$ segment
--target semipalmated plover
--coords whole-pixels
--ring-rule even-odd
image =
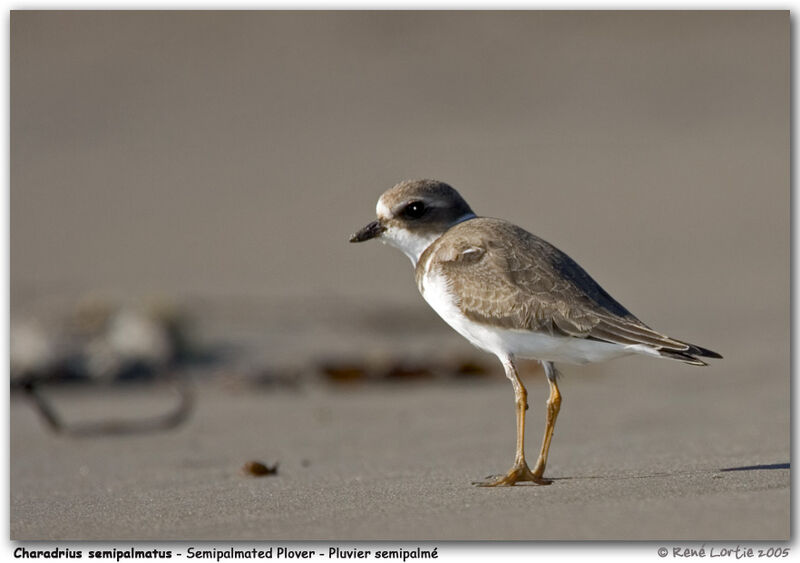
[[[554,362],[584,364],[635,354],[671,359],[698,366],[708,365],[699,358],[722,358],[713,351],[668,337],[651,329],[616,301],[573,260],[554,246],[517,226],[503,220],[477,216],[457,191],[445,183],[433,180],[404,181],[382,194],[377,203],[377,218],[351,237],[349,242],[361,242],[375,238],[403,250],[415,266],[417,287],[427,302],[449,325],[477,347],[498,356],[515,391],[517,428],[516,456],[513,467],[506,475],[476,484],[484,486],[513,485],[522,480],[544,485],[551,482],[543,477],[554,427],[561,403]],[[550,387],[546,416],[546,427],[539,457],[533,471],[527,465],[524,454],[524,432],[527,392],[518,375],[514,361],[516,357],[535,359],[541,362]]]

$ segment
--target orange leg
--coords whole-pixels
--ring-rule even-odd
[[[517,430],[516,452],[514,464],[507,474],[487,481],[474,483],[475,485],[487,487],[502,486],[510,486],[523,481],[530,481],[536,484],[550,484],[548,480],[542,478],[541,473],[537,474],[531,471],[525,459],[524,448],[525,414],[528,407],[527,402],[527,392],[519,377],[512,358],[509,358],[503,362],[507,377],[511,380],[515,393],[515,399]],[[544,467],[542,464],[542,472]]]
[[[561,405],[561,396],[556,381],[554,369],[552,377],[548,374],[548,381],[550,388],[550,394],[547,402],[546,425],[545,432],[543,438],[540,454],[535,467],[533,471],[533,475],[538,478],[542,478],[546,465],[548,457],[550,445],[553,434],[555,424]]]

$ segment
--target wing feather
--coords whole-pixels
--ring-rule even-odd
[[[454,226],[424,253],[419,262],[417,276],[420,281],[425,266],[438,269],[445,277],[461,311],[472,320],[503,328],[541,332],[549,334],[595,339],[627,346],[642,345],[650,347],[666,356],[692,363],[701,362],[690,355],[717,354],[663,335],[648,327],[609,295],[587,272],[567,255],[542,239],[512,224],[496,219],[478,218]]]
[[[474,219],[453,228],[432,247],[433,256],[420,258],[420,264],[430,261],[429,268],[438,268],[445,276],[461,310],[468,318],[504,328],[536,331],[582,337],[590,336],[592,330],[601,323],[602,318],[620,316],[630,322],[639,321],[605,292],[582,268],[565,254],[545,241],[509,223],[491,219]]]

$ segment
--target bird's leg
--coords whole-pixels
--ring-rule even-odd
[[[502,360],[507,377],[511,380],[515,394],[515,399],[517,430],[516,452],[514,464],[510,471],[504,476],[483,482],[473,483],[479,486],[510,486],[521,481],[529,481],[539,484],[547,484],[551,482],[541,478],[541,475],[537,476],[532,472],[526,462],[524,454],[524,444],[525,414],[528,407],[527,402],[527,392],[519,377],[512,357]]]
[[[540,454],[532,474],[537,478],[542,478],[546,465],[551,441],[557,416],[559,412],[561,404],[561,395],[558,388],[556,380],[556,371],[552,362],[542,362],[547,377],[550,388],[550,394],[547,402],[546,423]]]

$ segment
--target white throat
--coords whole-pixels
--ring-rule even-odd
[[[413,233],[405,229],[396,227],[390,227],[381,235],[381,241],[397,248],[409,257],[412,263],[415,267],[421,255],[434,241],[440,237],[443,233],[435,233],[425,236]]]
[[[415,268],[420,257],[426,249],[445,232],[440,232],[424,235],[412,232],[404,228],[391,226],[381,235],[381,241],[399,249],[408,256]],[[452,223],[451,227],[454,225],[475,217],[474,213],[468,213]]]

